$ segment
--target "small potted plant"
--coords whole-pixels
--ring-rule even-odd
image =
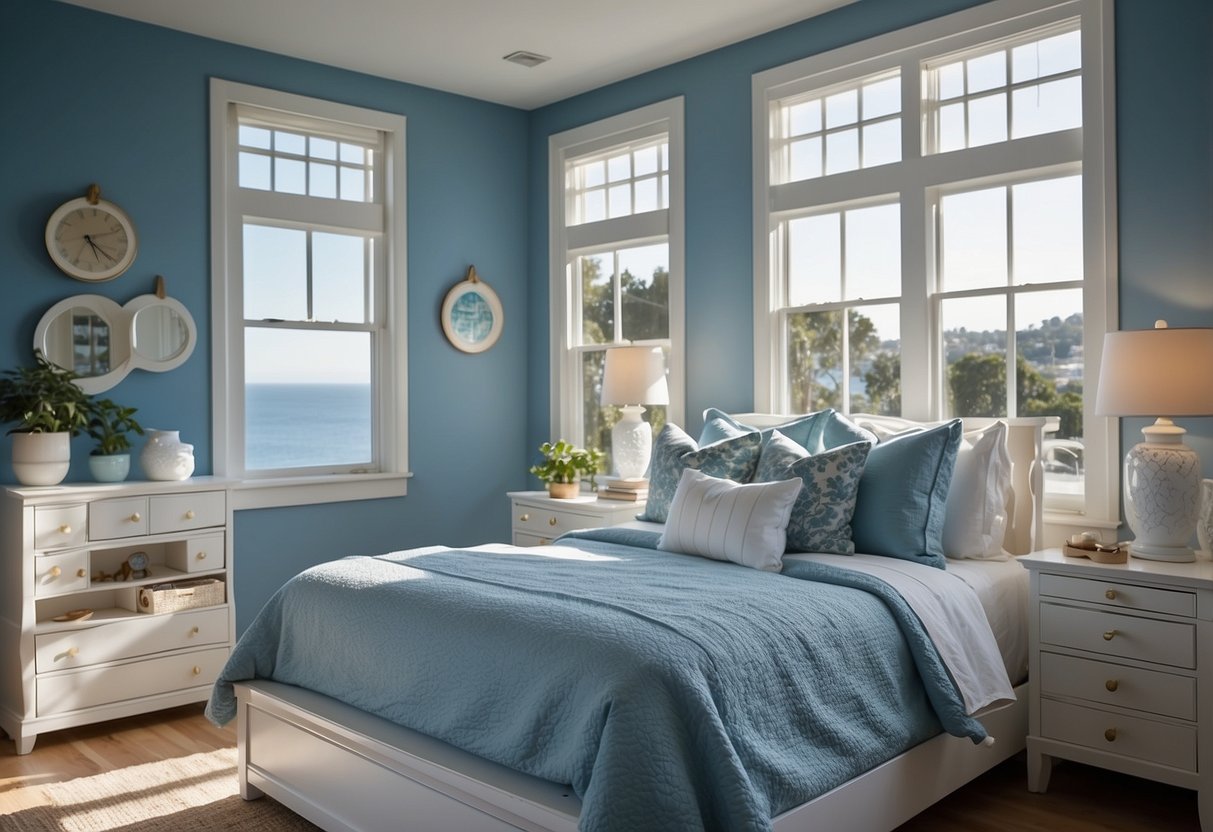
[[[87,426],[89,399],[74,382],[75,374],[47,361],[40,351],[35,351],[35,366],[6,371],[0,379],[0,423],[18,423],[8,432],[13,436],[12,459],[14,474],[21,484],[33,486],[56,485],[66,477],[70,464],[70,439]]]
[[[580,490],[580,481],[583,475],[589,475],[591,488],[595,487],[595,476],[601,469],[605,456],[603,452],[594,448],[586,449],[576,447],[562,439],[554,443],[546,442],[538,448],[545,458],[543,462],[530,468],[530,472],[546,484],[550,495],[554,498],[565,499],[576,497]]]
[[[94,479],[99,482],[121,482],[129,475],[131,443],[127,435],[132,432],[141,435],[145,432],[133,417],[136,408],[123,407],[108,399],[100,399],[90,402],[87,432],[97,443],[89,458],[89,467]]]

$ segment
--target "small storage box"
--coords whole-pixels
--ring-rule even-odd
[[[222,604],[225,600],[225,582],[215,578],[200,578],[191,580],[145,586],[138,589],[137,606],[139,611],[146,613],[164,613]]]

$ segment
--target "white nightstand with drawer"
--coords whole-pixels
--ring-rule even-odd
[[[546,545],[562,534],[575,529],[611,526],[630,521],[643,512],[645,503],[603,500],[592,494],[568,499],[553,499],[544,491],[508,492],[511,501],[512,521],[512,544],[519,546]]]
[[[1201,559],[1194,563],[1167,563],[1131,558],[1124,564],[1097,564],[1087,559],[1066,557],[1060,550],[1046,550],[1019,559],[1030,572],[1030,615],[1029,619],[1031,699],[1027,746],[1029,790],[1042,793],[1047,789],[1054,757],[1068,759],[1197,790],[1202,829],[1213,830],[1213,562]]]

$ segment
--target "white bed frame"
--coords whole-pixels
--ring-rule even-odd
[[[581,804],[570,788],[516,772],[306,689],[264,680],[237,683],[238,774],[241,796],[250,800],[267,794],[327,831],[418,830],[422,832],[470,832],[523,829],[539,832],[570,832],[577,828]],[[979,745],[942,733],[810,801],[772,818],[774,832],[847,832],[886,832],[1026,747],[1028,683],[1016,687],[1017,701],[979,717],[995,744]],[[1039,464],[1044,418],[1008,420],[1008,447],[1012,456],[1015,499],[1010,505],[1005,548],[1017,554],[1041,547],[1041,472]],[[760,427],[787,418],[745,413],[737,418]]]

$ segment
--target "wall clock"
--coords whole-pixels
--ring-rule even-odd
[[[504,324],[504,313],[500,300],[494,291],[478,277],[474,267],[469,267],[465,280],[455,285],[446,295],[441,312],[441,323],[448,340],[459,350],[470,353],[482,352],[493,346],[500,337]]]
[[[47,222],[45,239],[48,252],[54,263],[66,274],[78,280],[97,282],[113,279],[127,270],[134,261],[137,251],[137,235],[130,217],[116,205],[100,198],[100,188],[94,184],[89,187],[87,195],[65,202],[54,211]]]

